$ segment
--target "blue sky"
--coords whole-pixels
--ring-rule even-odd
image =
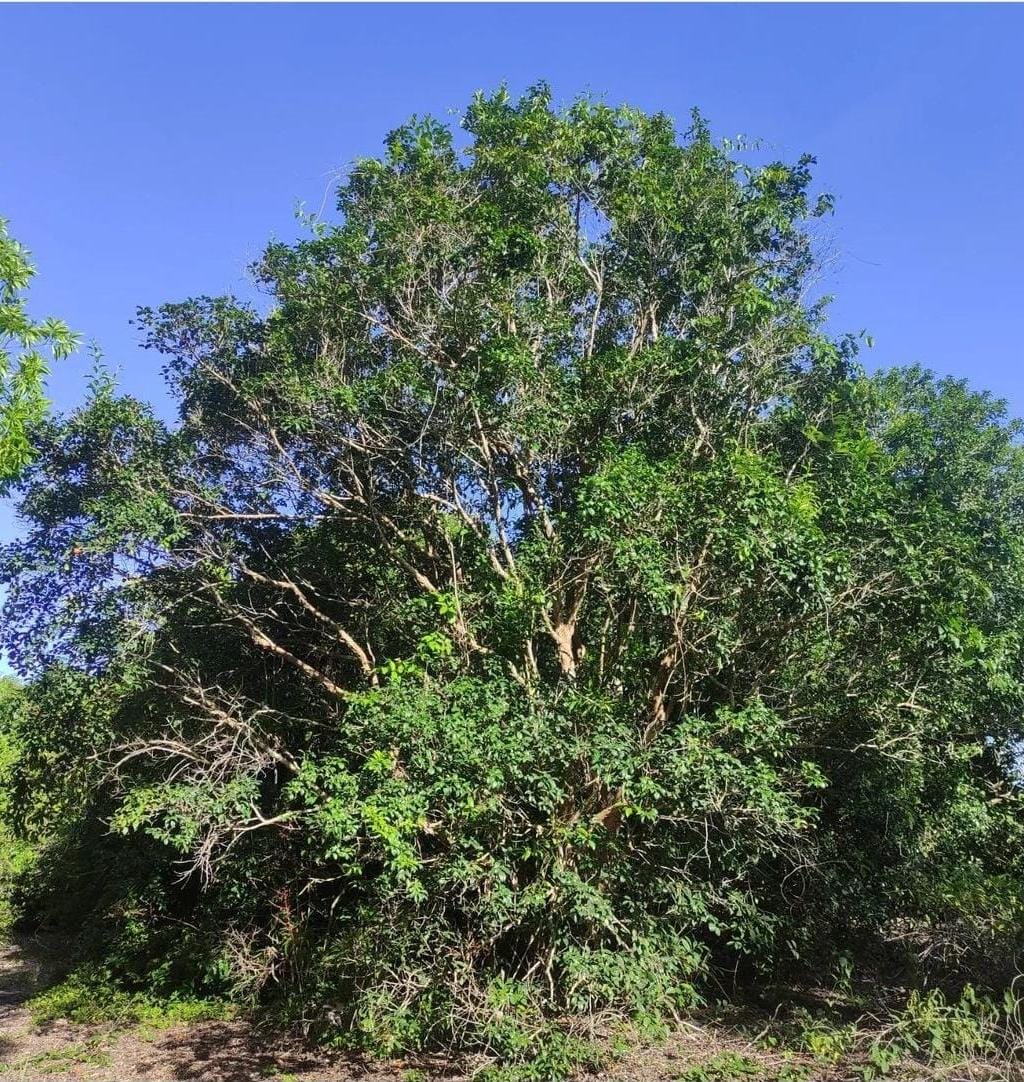
[[[876,339],[873,364],[922,363],[996,391],[1024,415],[1024,378],[1020,373],[1024,234],[1024,8],[1013,5],[471,5],[301,6],[243,5],[0,5],[0,85],[5,100],[0,135],[0,214],[32,252],[40,272],[30,295],[33,313],[58,315],[99,344],[128,390],[153,399],[161,393],[157,358],[141,351],[129,322],[136,306],[246,288],[245,268],[269,237],[295,236],[295,203],[330,206],[331,175],[356,156],[377,152],[384,133],[414,112],[444,115],[463,106],[475,90],[507,81],[514,91],[546,78],[562,100],[584,90],[685,118],[698,105],[719,134],[759,136],[779,156],[816,153],[821,184],[839,197],[830,242],[837,257],[823,284],[838,296],[831,323],[836,330],[869,330]],[[51,396],[62,409],[80,399],[89,362],[85,357],[62,364],[51,378]],[[0,538],[16,529],[8,509],[0,508]]]

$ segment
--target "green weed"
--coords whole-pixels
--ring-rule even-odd
[[[31,1056],[15,1063],[0,1064],[0,1075],[10,1073],[30,1070],[40,1074],[61,1074],[66,1073],[77,1067],[106,1067],[111,1065],[110,1055],[101,1049],[102,1037],[94,1037],[85,1042],[48,1051]]]
[[[86,968],[77,971],[60,983],[33,997],[28,1004],[34,1024],[41,1024],[63,1018],[81,1024],[140,1024],[157,1030],[175,1025],[228,1018],[234,1009],[224,1001],[173,995],[165,998],[118,989],[94,970]]]
[[[678,1082],[741,1082],[741,1080],[763,1077],[763,1070],[760,1064],[747,1056],[731,1051],[724,1051],[705,1063],[693,1066],[678,1077]]]

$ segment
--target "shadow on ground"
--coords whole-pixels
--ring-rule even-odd
[[[370,1073],[354,1062],[330,1063],[328,1057],[296,1047],[283,1047],[254,1032],[242,1023],[204,1023],[184,1030],[178,1030],[162,1035],[149,1046],[152,1055],[147,1057],[141,1049],[134,1065],[140,1074],[159,1073],[176,1080],[201,1080],[205,1082],[250,1082],[255,1077],[270,1077],[281,1074],[304,1075],[317,1074],[328,1067],[345,1068],[343,1077],[364,1078]]]

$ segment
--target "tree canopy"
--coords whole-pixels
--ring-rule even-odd
[[[698,1001],[716,971],[771,972],[821,964],[843,951],[866,962],[975,965],[996,986],[1019,959],[1024,818],[1014,768],[1024,694],[1024,469],[1019,428],[996,399],[914,368],[867,376],[857,363],[857,338],[830,336],[814,294],[815,224],[833,205],[813,190],[812,159],[751,165],[696,116],[684,134],[665,116],[581,100],[559,110],[543,86],[516,100],[503,91],[473,99],[458,133],[427,117],[391,132],[382,158],[358,161],[338,190],[337,213],[296,244],[270,243],[254,270],[268,304],[202,297],[139,312],[146,344],[161,354],[180,416],[170,425],[100,375],[82,408],[34,427],[35,456],[18,487],[28,533],[4,550],[4,646],[32,684],[25,707],[47,723],[20,723],[24,805],[60,843],[61,860],[115,869],[78,898],[76,919],[102,929],[128,973],[210,982],[268,998],[301,994],[306,1013],[379,1050],[447,1044],[521,1060],[577,1020],[612,1012],[657,1017]],[[60,861],[32,880],[36,906],[60,897]]]

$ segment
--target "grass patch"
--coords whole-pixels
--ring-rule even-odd
[[[101,974],[87,968],[76,971],[56,985],[30,999],[28,1005],[35,1025],[63,1018],[80,1024],[95,1024],[110,1023],[119,1025],[140,1024],[153,1029],[163,1029],[179,1024],[228,1019],[234,1016],[235,1008],[224,1000],[176,995],[160,997],[140,992],[130,992],[116,987]]]
[[[40,1074],[65,1074],[78,1067],[107,1067],[111,1065],[110,1055],[101,1048],[103,1037],[94,1037],[80,1044],[71,1045],[30,1056],[18,1062],[7,1064],[0,1064],[0,1075],[16,1072],[20,1072],[30,1069]]]
[[[737,1052],[726,1051],[716,1055],[706,1062],[690,1067],[679,1076],[678,1082],[740,1082],[764,1077],[762,1065],[758,1061]]]

